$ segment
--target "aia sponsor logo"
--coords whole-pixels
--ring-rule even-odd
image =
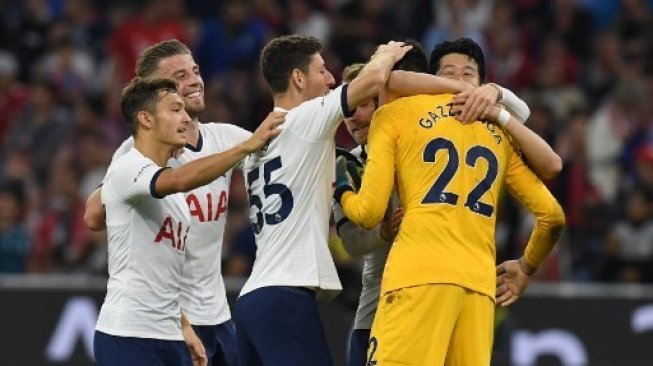
[[[228,202],[226,191],[221,191],[217,196],[217,201],[214,202],[214,195],[209,192],[203,198],[200,194],[199,198],[193,192],[187,195],[186,200],[189,206],[191,216],[196,217],[199,222],[203,222],[218,221],[222,214],[227,212]]]
[[[155,239],[155,243],[159,244],[163,241],[167,242],[174,248],[183,253],[185,252],[185,244],[188,231],[188,226],[184,230],[182,222],[176,222],[175,224],[170,216],[166,216],[163,223],[160,228],[158,233]]]

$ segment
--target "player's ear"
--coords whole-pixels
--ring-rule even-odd
[[[146,129],[152,129],[154,124],[154,116],[148,112],[146,111],[139,111],[137,115],[138,122],[140,126],[144,127]]]
[[[302,90],[303,90],[306,84],[306,79],[305,75],[301,70],[297,69],[293,69],[291,73],[291,82],[297,89]]]

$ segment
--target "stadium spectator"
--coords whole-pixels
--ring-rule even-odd
[[[608,237],[606,251],[609,259],[607,271],[608,278],[614,281],[633,283],[653,281],[651,267],[653,260],[653,198],[651,192],[640,189],[634,189],[626,198],[626,216],[624,220],[620,220],[616,223]]]
[[[26,272],[27,266],[27,261],[30,245],[27,229],[23,223],[23,218],[25,211],[25,195],[19,182],[5,182],[0,187],[0,273],[22,273]]]

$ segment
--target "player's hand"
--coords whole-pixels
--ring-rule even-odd
[[[519,260],[510,260],[504,262],[497,266],[497,278],[496,301],[497,304],[505,307],[510,305],[516,301],[526,288],[529,282],[529,274],[525,271],[523,263]]]
[[[395,209],[395,210],[392,216],[385,218],[384,219],[381,224],[380,235],[383,240],[387,242],[392,242],[398,233],[400,226],[404,216],[403,208],[400,206]]]
[[[474,121],[487,119],[489,114],[499,99],[499,88],[493,84],[486,84],[469,91],[461,92],[455,96],[453,100],[454,106],[453,110],[454,112],[460,111],[460,113],[456,118],[460,121],[466,124]]]
[[[201,341],[197,336],[191,326],[185,326],[187,327],[182,327],[182,331],[184,339],[188,348],[189,349],[193,364],[193,366],[207,366],[208,360],[206,354],[205,349]]]
[[[258,151],[266,146],[270,140],[279,135],[283,131],[277,127],[285,122],[286,112],[280,112],[274,111],[269,113],[265,120],[260,125],[252,135],[245,143],[245,148],[248,153],[252,153]]]
[[[348,164],[348,160],[343,156],[339,156],[336,160],[336,179],[335,186],[336,190],[346,188],[353,190],[354,184],[353,180],[348,169],[347,170]]]
[[[407,45],[403,42],[390,41],[386,44],[383,44],[378,47],[375,53],[372,58],[378,57],[382,55],[388,55],[393,58],[394,63],[395,63],[403,58],[405,54],[414,47],[411,45]]]

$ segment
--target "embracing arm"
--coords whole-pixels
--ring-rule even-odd
[[[396,42],[392,41],[387,44],[379,46],[376,52],[371,59],[363,68],[355,79],[349,84],[347,92],[347,103],[350,110],[354,109],[360,104],[365,102],[371,98],[378,96],[385,86],[387,82],[394,64],[404,56],[413,46],[404,46],[403,42]]]
[[[419,94],[457,93],[472,89],[472,85],[458,80],[450,79],[434,75],[400,70],[391,71],[387,86],[387,90],[390,96],[388,102],[395,98]]]
[[[560,157],[545,140],[517,120],[507,111],[498,106],[494,106],[487,119],[503,126],[504,130],[509,134],[517,144],[531,165],[534,171],[541,177],[545,179],[550,179],[556,177],[562,169],[562,160]]]
[[[249,154],[260,150],[272,138],[278,135],[282,131],[276,128],[285,121],[285,112],[271,112],[248,140],[228,150],[193,161],[174,169],[164,169],[156,179],[155,188],[156,195],[160,197],[179,192],[186,192],[209,183],[225,173]]]

